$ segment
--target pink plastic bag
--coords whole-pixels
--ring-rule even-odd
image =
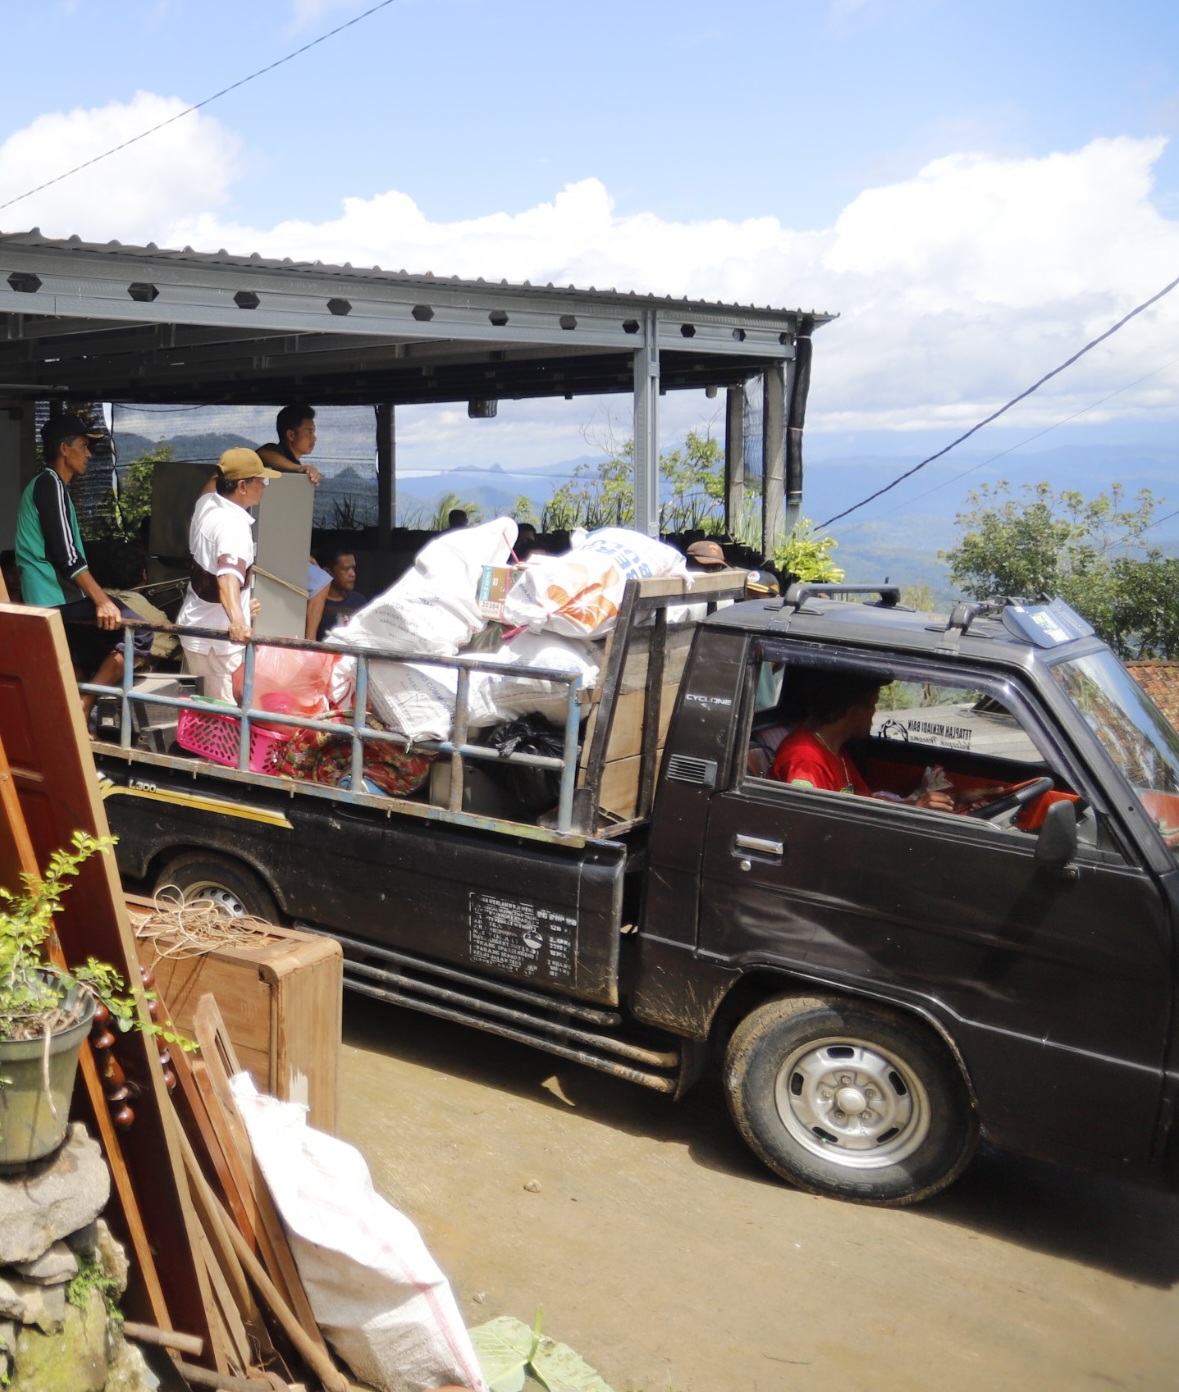
[[[255,707],[283,714],[316,718],[326,713],[329,708],[327,692],[338,654],[263,646],[259,646],[255,652],[254,686],[253,698]],[[233,690],[235,699],[241,704],[245,668],[244,663],[233,674]]]

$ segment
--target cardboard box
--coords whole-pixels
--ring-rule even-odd
[[[155,973],[156,988],[179,1032],[192,1036],[193,1014],[202,995],[210,992],[217,1001],[238,1057],[261,1091],[281,1099],[302,1102],[309,1107],[309,1124],[334,1134],[337,1116],[337,1085],[342,1013],[342,950],[335,940],[306,931],[270,926],[267,932],[245,943],[217,947],[201,955],[161,956],[154,941],[137,938],[140,961]],[[128,908],[135,931],[153,910],[152,901],[128,896]]]
[[[495,620],[502,620],[504,601],[519,577],[522,567],[518,566],[483,566],[477,598],[479,612],[483,617]]]

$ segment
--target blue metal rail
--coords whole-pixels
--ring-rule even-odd
[[[560,835],[573,835],[574,795],[577,778],[581,675],[548,668],[528,667],[463,656],[410,655],[273,636],[251,638],[245,645],[241,711],[217,708],[217,714],[239,719],[237,773],[250,781],[287,788],[298,787],[350,803],[381,804],[391,799],[363,792],[364,744],[386,742],[408,749],[452,757],[449,813],[462,816],[463,769],[466,758],[561,771],[555,831]],[[565,686],[564,735],[562,757],[515,753],[505,755],[491,747],[469,742],[469,691],[471,671],[544,681]],[[256,649],[261,646],[342,654],[357,659],[352,725],[264,710],[254,706]],[[373,661],[422,664],[457,670],[457,684],[450,740],[412,740],[401,733],[369,727],[367,705],[369,663]],[[332,788],[252,773],[249,767],[252,722],[351,735],[351,788]],[[82,683],[80,690],[121,699],[119,749],[133,754],[133,704],[210,713],[209,702],[135,689],[134,663],[125,663],[121,688]],[[140,629],[225,640],[224,631],[127,621],[124,626],[124,651],[132,651],[131,633]]]

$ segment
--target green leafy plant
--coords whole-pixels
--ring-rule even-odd
[[[134,541],[138,539],[143,521],[151,514],[154,470],[157,464],[171,462],[174,457],[173,447],[161,444],[117,471],[114,490],[79,519],[84,540],[114,539],[121,541]]]
[[[100,1001],[110,1012],[114,1023],[123,1031],[137,1026],[182,1047],[192,1047],[183,1037],[140,1020],[133,995],[129,994],[119,972],[111,965],[90,957],[84,965],[68,969],[47,960],[45,948],[51,933],[53,916],[61,910],[63,896],[83,865],[94,853],[106,853],[114,844],[114,839],[75,831],[70,848],[53,852],[43,875],[22,874],[23,892],[15,893],[0,886],[0,1039],[23,1040],[40,1038],[74,1023],[79,1009],[66,1001],[74,987]]]
[[[634,437],[620,442],[608,431],[604,439],[589,435],[585,438],[605,449],[606,459],[578,464],[568,482],[556,488],[541,510],[542,531],[584,529],[591,530],[606,526],[634,526]],[[722,446],[705,430],[689,430],[682,445],[661,454],[659,464],[663,502],[660,509],[660,528],[663,533],[696,530],[717,533],[723,528],[724,459]]]
[[[833,537],[816,534],[815,525],[808,519],[801,517],[785,540],[774,548],[773,559],[775,566],[784,574],[803,582],[825,582],[836,584],[844,579],[845,571],[835,563],[830,553],[838,544]]]

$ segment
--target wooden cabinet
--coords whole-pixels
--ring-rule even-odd
[[[154,940],[138,938],[141,961],[155,973],[156,987],[178,1030],[191,1036],[194,1011],[202,995],[210,992],[216,999],[238,1057],[260,1090],[281,1099],[302,1102],[309,1107],[309,1124],[320,1130],[334,1134],[337,1114],[337,1082],[342,1010],[342,952],[335,940],[303,931],[272,926],[247,941],[219,947],[199,955],[161,956]],[[148,900],[128,899],[133,925],[138,929],[153,908]]]

